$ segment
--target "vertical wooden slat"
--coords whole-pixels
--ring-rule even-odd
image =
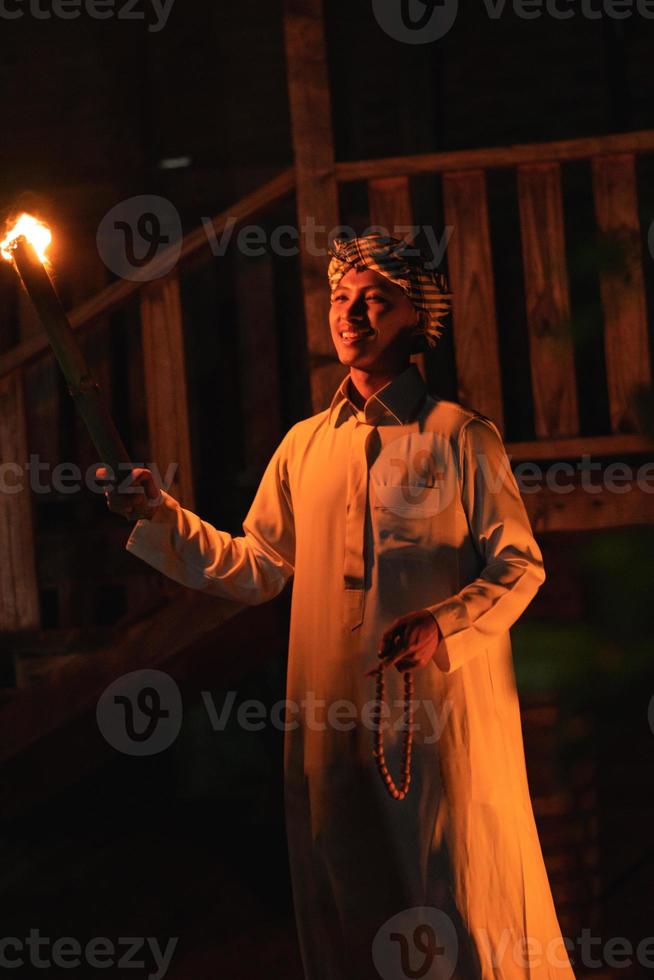
[[[26,469],[28,450],[22,377],[18,370],[0,379],[0,549],[2,556],[0,563],[0,630],[38,629],[40,617],[34,549],[34,538],[29,474]]]
[[[413,213],[410,192],[409,178],[405,177],[384,178],[372,179],[368,182],[368,194],[370,221],[371,226],[379,227],[380,231],[401,239],[410,240],[411,236],[408,231],[413,223]]]
[[[256,485],[263,468],[281,437],[281,398],[277,349],[278,338],[276,333],[273,273],[270,254],[256,259],[238,257],[236,265],[235,288],[238,302],[237,307],[241,381],[243,396],[242,410],[245,421],[245,448],[246,472],[243,476],[244,482]]]
[[[368,192],[370,225],[380,228],[380,233],[385,233],[394,237],[410,241],[412,240],[413,212],[408,177],[374,178],[368,182]],[[416,363],[423,377],[426,378],[425,353],[412,354],[411,360]]]
[[[578,411],[572,340],[570,330],[570,304],[566,261],[560,167],[555,163],[518,166],[518,192],[528,327],[530,340],[530,357],[536,433],[539,438],[576,435],[578,431]]]
[[[622,248],[623,266],[614,272],[608,271],[600,276],[600,287],[604,316],[605,355],[611,426],[613,432],[634,431],[636,420],[631,399],[637,386],[649,384],[651,379],[646,307],[642,267],[634,155],[629,154],[593,158],[592,168],[595,209],[599,231]]]
[[[345,371],[336,356],[328,327],[329,295],[327,280],[327,237],[339,224],[339,209],[334,157],[331,102],[325,44],[322,0],[284,0],[284,25],[288,84],[296,178],[298,220],[301,234],[301,265],[313,411],[318,412],[326,407]]]
[[[194,509],[194,497],[188,417],[188,406],[182,316],[178,276],[172,273],[166,278],[149,283],[141,289],[140,301],[146,398],[150,439],[151,461],[158,465],[163,480],[169,465],[177,464],[173,481],[167,489],[185,508]]]
[[[445,222],[453,231],[448,248],[448,272],[452,293],[453,328],[459,399],[491,418],[503,432],[504,424],[500,366],[485,172],[479,170],[447,173],[443,175],[443,195]]]

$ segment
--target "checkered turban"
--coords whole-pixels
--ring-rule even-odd
[[[331,293],[335,291],[343,276],[352,268],[364,266],[384,276],[402,289],[417,309],[419,316],[419,328],[417,333],[423,335],[429,347],[434,347],[443,330],[442,319],[449,310],[451,297],[445,275],[427,268],[425,260],[413,244],[388,236],[370,235],[351,239],[335,238],[329,252],[331,259],[327,272]]]

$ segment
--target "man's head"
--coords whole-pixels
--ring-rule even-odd
[[[328,271],[331,293],[330,326],[333,340],[341,363],[364,370],[379,371],[407,362],[411,353],[421,349],[420,342],[432,347],[442,331],[441,319],[448,309],[450,296],[444,276],[426,268],[425,262],[414,247],[393,237],[369,235],[353,239],[336,239],[330,251],[332,256]]]
[[[341,363],[363,369],[374,365],[385,368],[409,359],[413,342],[413,334],[418,325],[418,312],[404,292],[380,274],[364,267],[352,268],[343,276],[331,297],[330,326],[333,341]]]

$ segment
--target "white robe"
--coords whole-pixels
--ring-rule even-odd
[[[217,529],[182,507],[167,493],[152,520],[137,521],[125,547],[183,585],[252,605],[274,598],[294,574],[290,629],[285,746],[285,806],[296,919],[307,980],[392,980],[410,975],[448,980],[573,980],[546,874],[529,795],[509,631],[545,579],[544,566],[497,427],[488,419],[453,402],[431,398],[413,363],[357,410],[349,398],[346,376],[328,408],[292,426],[272,456],[238,537]],[[382,632],[403,613],[429,608],[444,635],[432,662],[414,673],[416,707],[411,789],[403,802],[388,795],[374,763],[369,709],[376,685],[363,674],[376,664]],[[385,738],[387,762],[397,784],[401,783],[400,673],[393,667],[384,674],[391,713]],[[437,952],[429,951],[429,937],[437,936]]]

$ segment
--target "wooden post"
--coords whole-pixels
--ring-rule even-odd
[[[485,172],[473,170],[443,174],[443,192],[445,221],[454,231],[448,250],[448,273],[452,293],[453,325],[459,400],[491,418],[503,432],[503,407],[496,313]]]
[[[632,397],[639,386],[651,383],[647,322],[641,251],[634,156],[629,154],[593,158],[592,166],[595,209],[600,233],[611,238],[624,249],[624,266],[615,272],[607,271],[600,278],[601,297],[604,313],[604,330],[607,380],[612,432],[634,431],[636,422]]]
[[[413,212],[410,193],[409,179],[405,177],[393,177],[389,178],[372,179],[368,183],[368,195],[370,219],[371,225],[379,227],[380,231],[394,237],[410,241],[409,231],[413,223]]]
[[[284,19],[287,72],[295,165],[305,316],[313,411],[318,413],[328,405],[336,387],[346,373],[335,352],[328,324],[329,293],[326,275],[328,262],[327,250],[328,236],[339,224],[339,211],[332,129],[332,110],[329,86],[324,32],[322,0],[284,0]]]
[[[153,281],[144,286],[141,292],[141,314],[145,383],[150,444],[151,462],[156,463],[164,479],[168,465],[175,464],[177,468],[171,485],[166,488],[187,510],[194,507],[193,479],[189,431],[185,357],[184,353],[183,326],[178,276],[174,273],[162,279]]]
[[[18,370],[0,379],[0,460],[2,464],[0,495],[0,547],[2,551],[0,566],[0,630],[38,629],[40,617],[35,559],[32,505],[28,472],[25,467],[28,461],[28,455],[22,373]]]
[[[539,438],[576,435],[579,431],[577,397],[573,349],[570,328],[570,303],[566,262],[560,168],[558,162],[518,166],[518,190],[524,273],[536,433]]]
[[[277,351],[277,336],[275,320],[273,270],[270,254],[257,258],[237,256],[235,266],[235,288],[237,299],[237,315],[239,334],[239,357],[243,400],[241,408],[245,422],[245,471],[241,476],[245,483],[255,488],[271,454],[282,436],[281,405]]]
[[[373,179],[368,182],[369,215],[371,225],[378,226],[386,233],[394,237],[411,241],[409,231],[414,223],[409,181],[407,177]],[[416,353],[410,358],[418,367],[424,380],[426,378],[425,353]]]

